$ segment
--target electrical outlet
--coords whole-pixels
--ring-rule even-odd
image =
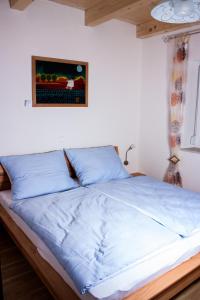
[[[30,108],[31,106],[31,100],[26,100],[28,99],[24,100],[24,107],[26,108]]]

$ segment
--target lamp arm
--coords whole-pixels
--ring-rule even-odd
[[[126,167],[129,163],[127,159],[128,159],[128,153],[130,150],[134,150],[132,149],[136,147],[132,144],[131,144],[127,150],[125,156],[124,165],[126,165]]]
[[[128,152],[131,150],[129,148],[126,152],[125,157],[125,161],[127,161]]]

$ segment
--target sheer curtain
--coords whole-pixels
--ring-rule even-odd
[[[169,70],[169,133],[169,146],[170,150],[169,165],[164,178],[164,181],[182,187],[182,180],[181,175],[179,169],[180,159],[181,133],[183,122],[183,111],[185,100],[185,95],[187,75],[188,52],[189,48],[189,36],[185,36],[180,38],[172,39],[168,42],[169,52],[168,50],[169,55],[168,60],[170,65]]]

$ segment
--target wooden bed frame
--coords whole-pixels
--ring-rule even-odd
[[[79,298],[71,288],[67,284],[64,280],[55,270],[38,252],[36,247],[25,233],[19,228],[1,204],[0,206],[0,220],[13,240],[26,258],[55,299],[62,300],[78,300]],[[127,300],[136,300],[159,299],[159,300],[170,299],[176,295],[195,281],[200,278],[200,253],[199,253],[168,272],[152,281],[125,298]],[[5,171],[0,164],[0,191],[3,190],[10,189],[10,182]],[[68,161],[67,162],[70,172],[73,177],[76,176]]]

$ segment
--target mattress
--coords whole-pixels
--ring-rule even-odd
[[[160,251],[157,251],[139,261],[130,269],[102,283],[95,287],[90,289],[89,294],[85,295],[80,295],[76,289],[70,277],[65,270],[64,270],[55,257],[40,238],[28,227],[22,219],[9,208],[11,201],[11,191],[4,191],[0,193],[0,203],[19,227],[20,227],[31,240],[37,248],[37,249],[40,254],[60,275],[65,281],[76,293],[80,299],[91,300],[97,299],[118,300],[128,295],[140,287],[141,287],[156,277],[171,269],[200,251],[200,233],[197,233],[190,237],[181,239],[169,245]]]

